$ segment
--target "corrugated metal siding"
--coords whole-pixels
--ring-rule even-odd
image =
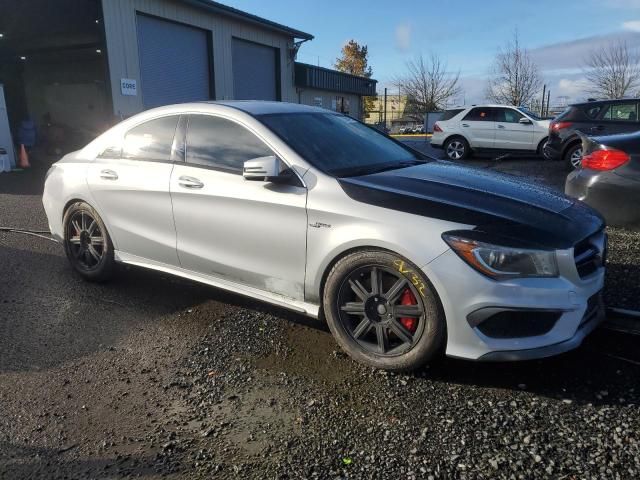
[[[376,80],[366,78],[347,74],[340,72],[302,63],[296,63],[295,68],[295,84],[299,87],[307,87],[344,93],[351,93],[361,95],[375,95],[376,91]]]
[[[361,102],[361,97],[353,94],[338,94],[322,90],[307,88],[301,89],[299,91],[299,103],[314,106],[321,106],[321,107],[329,110],[333,110],[334,100],[337,100],[339,96],[347,99],[349,103],[349,115],[360,120],[362,115]],[[318,105],[317,99],[322,104]]]
[[[281,79],[281,93],[283,101],[298,102],[294,84],[294,63],[288,56],[289,49],[292,45],[292,38],[226,17],[208,14],[202,10],[174,0],[102,0],[109,66],[113,95],[114,111],[117,115],[128,116],[143,110],[141,95],[127,97],[120,94],[120,78],[140,79],[140,75],[136,28],[136,11],[212,31],[215,91],[217,99],[233,99],[232,38],[236,37],[278,48],[280,53]]]
[[[141,91],[144,107],[149,108],[170,104],[210,99],[210,72],[207,33],[203,30],[139,14],[137,16],[138,48],[140,59],[140,69]]]

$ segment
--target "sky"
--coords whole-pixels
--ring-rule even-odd
[[[631,48],[640,50],[640,0],[406,0],[398,2],[374,0],[221,0],[226,4],[314,35],[315,39],[302,45],[298,55],[299,61],[331,68],[343,45],[351,38],[368,46],[370,63],[380,94],[387,87],[395,94],[393,80],[406,72],[406,63],[420,55],[438,54],[452,72],[459,72],[463,93],[454,103],[472,103],[483,101],[488,72],[498,49],[506,44],[517,30],[522,46],[528,49],[539,68],[544,81],[551,90],[552,104],[586,99],[583,63],[589,52],[621,39],[627,42]]]

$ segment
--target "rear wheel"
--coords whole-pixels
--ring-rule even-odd
[[[84,278],[91,281],[105,281],[112,276],[115,262],[114,257],[113,245],[103,222],[95,210],[89,205],[83,202],[78,202],[71,205],[65,213],[63,221],[64,229],[64,248],[68,259],[74,269]]]
[[[462,160],[470,156],[470,148],[467,141],[461,137],[452,137],[445,142],[444,146],[444,150],[445,154],[448,159],[453,161]]]
[[[581,166],[582,158],[582,145],[583,144],[579,143],[569,148],[565,154],[564,158],[568,168],[572,169],[571,170],[579,168]]]
[[[433,288],[421,271],[409,262],[389,252],[377,251],[364,251],[352,254],[338,261],[329,274],[325,286],[323,304],[329,326],[338,343],[353,359],[377,368],[398,371],[413,370],[423,365],[441,352],[445,342],[446,324]]]

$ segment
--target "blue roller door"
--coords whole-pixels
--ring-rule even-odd
[[[238,100],[280,100],[279,87],[278,49],[235,38],[232,43],[232,59],[234,94],[234,98]]]
[[[138,14],[137,19],[137,31],[140,67],[142,98],[145,109],[168,104],[210,99],[210,71],[208,37],[206,31]]]

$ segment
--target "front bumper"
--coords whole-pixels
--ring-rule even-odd
[[[560,276],[556,278],[523,278],[500,282],[489,279],[472,269],[452,251],[448,251],[423,268],[425,273],[432,281],[440,297],[447,321],[447,356],[477,360],[521,360],[546,357],[567,351],[580,345],[585,336],[593,330],[604,318],[604,310],[599,295],[604,285],[604,268],[600,267],[582,279],[578,273],[572,249],[557,252]],[[496,313],[513,311],[532,313],[535,325],[535,314],[540,312],[540,322],[547,322],[538,329],[514,328],[514,335],[496,334],[496,330],[482,328],[482,322]],[[478,320],[478,312],[485,312],[491,310],[491,315],[484,315]],[[604,233],[602,233],[602,247],[604,250]],[[549,322],[549,312],[554,314]]]
[[[578,169],[568,175],[565,184],[565,194],[583,201],[601,213],[609,226],[632,227],[640,226],[640,186],[640,182],[622,176],[613,171],[598,171],[587,169]]]
[[[556,146],[548,142],[547,142],[543,149],[543,153],[546,158],[553,160],[562,160],[562,154],[561,145],[556,148]]]

